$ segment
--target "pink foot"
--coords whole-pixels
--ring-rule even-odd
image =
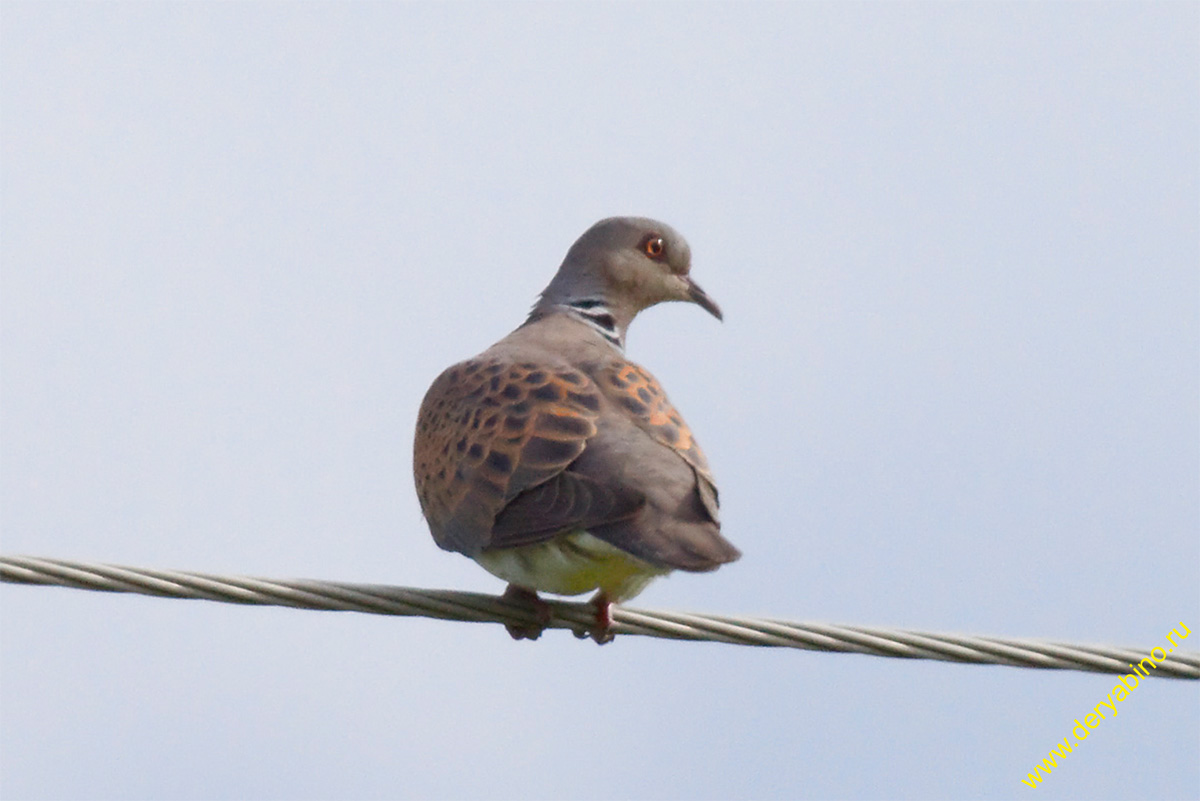
[[[592,638],[596,643],[601,645],[611,642],[615,637],[612,628],[613,622],[611,609],[612,603],[605,592],[601,591],[590,601],[596,608],[596,626],[590,633]]]
[[[539,638],[551,619],[551,610],[549,605],[539,597],[535,591],[510,583],[501,597],[505,599],[528,607],[537,623],[530,625],[525,625],[506,623],[505,628],[513,639],[518,640],[526,639],[535,640]]]

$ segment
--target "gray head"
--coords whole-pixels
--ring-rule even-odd
[[[589,317],[592,323],[611,328],[616,338],[622,341],[628,324],[637,313],[660,302],[682,301],[695,303],[722,320],[722,314],[718,306],[690,277],[690,249],[685,239],[670,226],[652,219],[632,217],[615,217],[602,220],[591,227],[572,245],[557,273],[542,294],[531,315],[532,320],[555,311],[569,311]]]

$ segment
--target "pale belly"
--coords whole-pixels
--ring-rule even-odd
[[[530,589],[563,595],[576,595],[600,589],[614,602],[625,601],[637,595],[655,578],[667,574],[669,570],[653,566],[585,532],[577,532],[560,536],[548,541],[531,545],[481,552],[475,560],[492,574],[512,584]]]

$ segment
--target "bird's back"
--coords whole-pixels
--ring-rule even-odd
[[[586,332],[578,322],[559,314],[530,322],[477,357],[449,368],[434,383],[423,402],[418,422],[414,464],[419,498],[439,546],[477,557],[483,552],[529,546],[580,530],[660,570],[709,570],[738,557],[738,551],[719,534],[716,487],[701,449],[653,376]]]

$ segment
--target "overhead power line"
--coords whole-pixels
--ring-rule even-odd
[[[1120,674],[1135,673],[1134,664],[1152,677],[1200,680],[1200,654],[1155,646],[1154,651],[1166,653],[1162,661],[1152,656],[1152,648],[1115,647],[996,637],[948,634],[859,626],[646,610],[618,606],[613,608],[613,632],[619,635],[636,635],[685,640],[703,640],[745,645],[866,654],[876,656]],[[449,620],[527,625],[535,623],[530,608],[502,597],[476,593],[310,580],[281,580],[150,569],[34,557],[0,557],[0,581],[233,603],[406,616],[420,616]],[[547,600],[552,615],[546,627],[569,629],[581,634],[595,622],[595,608],[589,604]]]

